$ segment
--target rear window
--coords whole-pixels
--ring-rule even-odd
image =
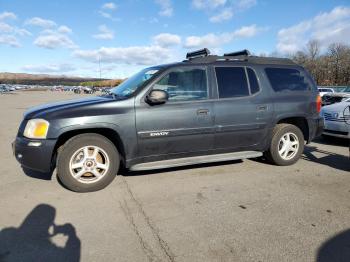
[[[248,96],[249,92],[246,74],[245,72],[245,68],[241,67],[217,67],[215,68],[218,87],[219,95],[220,98],[228,98],[235,97]]]
[[[287,68],[266,68],[265,71],[272,87],[276,92],[280,92],[285,90],[294,91],[301,91],[310,90],[310,86],[307,79],[303,76],[299,70]]]

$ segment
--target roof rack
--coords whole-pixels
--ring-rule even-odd
[[[204,57],[209,56],[210,52],[210,50],[206,48],[205,48],[203,49],[202,49],[195,51],[187,53],[186,58],[187,59],[191,59],[199,57]]]
[[[250,56],[251,54],[249,50],[245,49],[244,50],[235,52],[227,53],[224,54],[224,56],[228,56],[232,57],[237,56]]]
[[[187,53],[186,59],[182,62],[196,63],[200,63],[229,62],[247,62],[257,64],[276,64],[281,65],[279,64],[290,65],[296,65],[292,60],[287,58],[265,57],[254,56],[246,49],[236,52],[226,53],[222,56],[210,55],[210,51],[206,48],[192,52]]]

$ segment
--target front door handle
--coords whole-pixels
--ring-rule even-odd
[[[209,114],[209,110],[207,109],[198,109],[197,111],[197,115],[208,115]]]
[[[257,108],[258,111],[267,111],[268,106],[266,105],[258,105]]]

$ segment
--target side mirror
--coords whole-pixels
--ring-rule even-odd
[[[168,100],[169,96],[167,92],[163,90],[155,89],[151,91],[146,98],[146,102],[150,104],[151,105],[157,105],[166,103]]]

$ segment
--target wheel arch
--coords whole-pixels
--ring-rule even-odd
[[[64,145],[68,140],[77,135],[88,133],[93,133],[101,135],[105,137],[111,141],[115,146],[119,152],[122,164],[125,165],[125,159],[126,155],[125,148],[124,144],[119,134],[115,129],[108,127],[89,127],[83,128],[79,127],[81,128],[77,128],[66,130],[63,132],[58,136],[57,141],[54,148],[51,162],[52,168],[53,169],[55,168],[56,164],[57,155],[62,145]]]
[[[302,131],[304,138],[305,141],[309,142],[310,138],[310,134],[309,125],[306,117],[302,116],[294,116],[292,117],[287,117],[279,119],[276,124],[291,124],[296,126]]]

